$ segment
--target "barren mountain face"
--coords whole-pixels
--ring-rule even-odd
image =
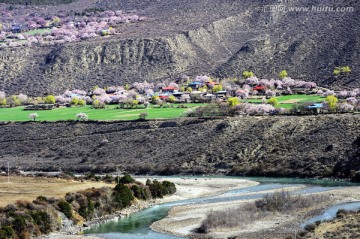
[[[359,176],[360,120],[357,115],[344,114],[300,117],[247,117],[211,120],[201,119],[181,119],[169,121],[129,122],[90,122],[82,123],[74,122],[40,123],[0,123],[0,169],[6,170],[6,164],[9,160],[21,170],[72,171],[85,172],[89,171],[107,173],[119,169],[134,173],[145,174],[149,173],[160,174],[218,174],[280,176],[325,177],[351,178],[359,181]]]
[[[167,79],[175,79],[185,74],[191,76],[207,74],[217,77],[240,77],[243,70],[252,70],[260,78],[275,78],[281,70],[286,69],[292,78],[314,81],[324,86],[339,87],[359,87],[360,16],[359,12],[360,6],[359,1],[327,1],[293,0],[285,1],[223,0],[158,0],[154,1],[126,0],[117,1],[111,0],[78,0],[65,4],[46,6],[41,5],[31,6],[38,11],[81,11],[92,8],[107,10],[121,9],[135,12],[148,17],[147,21],[129,26],[125,24],[119,26],[117,30],[120,34],[107,38],[97,38],[80,42],[69,43],[59,46],[7,48],[0,50],[0,88],[10,93],[24,93],[33,94],[60,93],[67,89],[74,88],[88,89],[96,85],[102,87],[138,81],[155,81]],[[336,66],[351,66],[352,72],[349,76],[338,78],[333,77],[333,71]],[[33,0],[27,3],[58,4],[62,1]],[[332,6],[335,12],[320,8],[324,6]],[[343,7],[343,12],[336,12],[336,7]],[[304,7],[296,11],[295,7]]]

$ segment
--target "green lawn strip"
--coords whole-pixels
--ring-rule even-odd
[[[71,120],[75,120],[78,113],[86,113],[90,120],[99,120],[103,121],[120,120],[131,120],[138,119],[140,113],[147,112],[148,114],[148,119],[166,119],[177,118],[181,116],[188,108],[154,108],[150,107],[149,109],[116,109],[117,105],[107,106],[107,109],[94,109],[90,107],[92,106],[81,107],[61,108],[52,110],[38,111],[26,111],[22,109],[25,107],[5,108],[0,108],[0,121],[28,121],[29,114],[33,113],[37,113],[39,117],[36,119],[39,121],[50,121]],[[187,107],[194,107],[201,104],[194,104]]]
[[[25,35],[30,35],[39,34],[50,33],[51,31],[51,29],[49,28],[45,28],[43,29],[37,29],[28,31],[23,33]]]
[[[309,102],[321,102],[325,100],[325,98],[321,96],[317,95],[285,95],[287,96],[283,96],[275,97],[279,100],[280,104],[282,101],[292,100],[295,99],[300,101],[298,102],[304,102],[302,103]]]
[[[90,106],[82,107],[60,108],[47,111],[24,111],[24,107],[6,108],[0,108],[0,121],[16,121],[20,122],[25,121],[29,121],[28,116],[32,113],[37,113],[38,115],[37,121],[52,121],[75,120],[78,113],[86,113],[90,120],[110,121],[117,120],[133,120],[138,119],[140,114],[144,112],[148,113],[147,119],[169,119],[181,117],[184,112],[189,108],[206,105],[204,104],[188,103],[190,104],[185,104],[188,108],[177,108],[175,107],[181,104],[174,104],[174,108],[158,108],[152,104],[148,109],[116,109],[117,105],[109,105],[104,109],[94,109]],[[312,95],[292,95],[288,96],[282,96],[278,97],[280,105],[279,108],[292,108],[294,104],[288,103],[282,103],[282,101],[286,101],[290,99],[301,99],[301,102],[321,102],[325,99],[320,96]],[[262,99],[251,99],[247,102],[254,103],[261,103]]]

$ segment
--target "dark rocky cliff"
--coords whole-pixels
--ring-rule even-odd
[[[314,117],[250,117],[215,119],[180,119],[176,121],[153,121],[141,122],[87,123],[68,122],[48,123],[1,123],[0,128],[0,164],[5,166],[7,162],[24,170],[59,170],[108,172],[118,169],[127,170],[131,172],[172,174],[183,173],[214,173],[279,176],[327,177],[334,176],[342,178],[355,178],[360,176],[359,152],[360,132],[360,115],[325,115]]]
[[[356,11],[343,13],[263,12],[262,7],[278,1],[228,0],[221,1],[213,0],[191,0],[177,1],[173,0],[155,1],[100,1],[88,0],[88,7],[100,7],[104,9],[122,8],[127,10],[138,9],[142,15],[150,16],[148,21],[131,27],[124,27],[120,30],[121,34],[108,39],[95,40],[55,47],[43,47],[8,49],[0,51],[0,88],[12,93],[45,94],[49,92],[59,93],[69,88],[89,88],[96,85],[102,86],[119,85],[129,82],[149,80],[173,79],[184,74],[193,75],[208,73],[218,77],[239,77],[243,70],[251,69],[260,77],[276,77],[279,71],[286,69],[293,78],[315,81],[324,86],[341,87],[360,87],[359,77],[360,61],[359,57],[360,31],[359,26],[360,18],[358,1],[345,0],[337,2],[335,6],[351,6]],[[288,0],[287,6],[333,6],[333,1]],[[354,70],[348,78],[335,80],[332,75],[333,68],[340,65],[348,65]],[[68,6],[62,4],[61,9],[80,7],[80,1],[76,1]]]

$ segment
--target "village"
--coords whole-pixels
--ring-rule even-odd
[[[110,110],[121,118],[118,113],[125,112],[129,114],[123,119],[152,118],[175,118],[183,116],[196,117],[213,116],[256,115],[297,114],[344,113],[360,111],[359,93],[359,89],[335,91],[317,86],[314,82],[295,80],[287,76],[286,71],[282,71],[277,80],[259,79],[251,72],[243,72],[243,79],[214,79],[204,74],[193,78],[185,77],[176,81],[167,81],[159,83],[147,82],[137,82],[120,86],[113,86],[101,88],[97,86],[88,91],[76,89],[66,91],[62,94],[54,96],[50,95],[42,97],[30,97],[23,94],[7,96],[5,92],[0,92],[0,104],[3,115],[14,106],[17,111],[49,111],[59,108],[66,112],[66,109],[75,109],[73,118],[80,113],[86,114],[90,110],[97,110],[96,115],[105,113],[99,109]],[[98,120],[113,120],[111,114],[109,119],[103,118]],[[38,117],[34,115],[29,119],[34,120]],[[153,111],[157,111],[155,115],[151,116]],[[77,119],[85,119],[79,115]],[[226,110],[213,110],[226,108]],[[24,112],[21,119],[24,120]],[[89,119],[88,115],[84,118]]]
[[[66,11],[62,11],[55,13],[48,12],[48,9],[34,8],[27,6],[16,6],[0,3],[0,10],[1,14],[0,21],[0,48],[19,47],[45,46],[60,45],[70,42],[78,42],[94,38],[105,37],[117,34],[119,25],[125,24],[128,28],[130,24],[145,21],[147,18],[132,12],[125,12],[121,10],[108,11],[104,11],[100,9],[90,9],[79,12],[70,13]]]

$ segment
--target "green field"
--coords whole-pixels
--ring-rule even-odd
[[[112,106],[107,106],[106,109],[94,109],[90,107],[92,106],[80,107],[62,108],[51,110],[44,110],[24,111],[24,107],[6,108],[0,108],[0,121],[29,121],[28,115],[32,113],[37,113],[38,115],[37,121],[51,121],[72,120],[76,120],[76,114],[81,113],[85,113],[89,116],[89,120],[111,121],[122,120],[134,120],[139,118],[139,114],[145,112],[149,113],[147,119],[166,119],[177,118],[181,116],[188,108],[155,108],[151,107],[147,109],[116,109],[117,105]],[[195,107],[203,104],[185,104],[189,107]]]
[[[51,121],[72,120],[76,120],[76,115],[79,113],[86,113],[90,120],[108,121],[127,120],[135,120],[139,118],[139,114],[146,112],[148,113],[147,119],[169,119],[181,117],[188,108],[155,108],[151,106],[147,109],[116,109],[117,105],[109,105],[104,109],[93,109],[91,106],[81,107],[61,108],[52,110],[46,110],[24,111],[24,107],[6,108],[0,108],[0,121],[29,121],[28,115],[32,113],[37,113],[38,115],[37,121]],[[281,108],[292,108],[295,103],[318,102],[324,101],[323,97],[315,95],[290,95],[288,96],[284,96],[276,97],[279,101]],[[246,102],[255,103],[262,103],[261,97],[256,99],[250,99]],[[186,104],[189,108],[203,105],[205,104]]]
[[[39,34],[50,33],[51,31],[51,29],[49,28],[45,28],[43,29],[36,29],[28,31],[23,33],[25,35],[32,35]]]
[[[279,101],[281,109],[282,108],[292,108],[295,103],[317,103],[322,102],[326,99],[324,97],[317,95],[288,95],[284,96],[274,97]],[[261,103],[263,99],[259,98],[255,98],[257,99],[250,99],[246,102],[253,103]]]

